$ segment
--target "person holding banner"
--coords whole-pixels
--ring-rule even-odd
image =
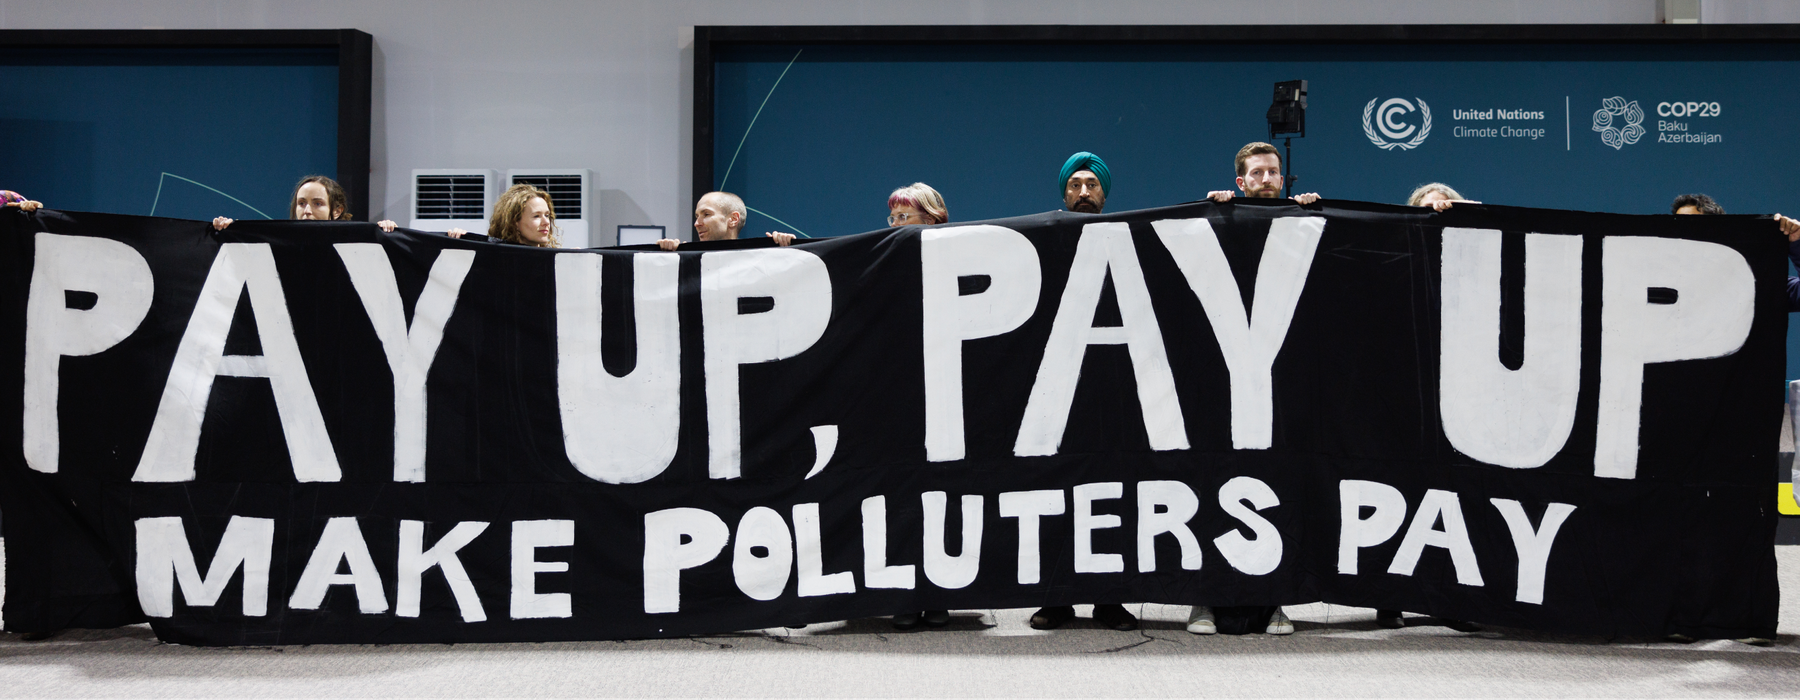
[[[347,194],[343,187],[331,178],[321,175],[312,175],[301,179],[296,185],[290,200],[290,220],[326,220],[349,221],[354,219],[347,209]],[[216,217],[213,221],[214,230],[223,231],[235,221],[225,217]]]
[[[20,194],[9,190],[0,190],[0,205],[8,207],[16,207],[25,212],[33,212],[42,206],[41,202],[31,200]]]
[[[1095,214],[1102,213],[1111,182],[1110,170],[1100,156],[1084,151],[1073,154],[1066,160],[1059,177],[1059,188],[1062,192],[1066,211]],[[1092,617],[1095,621],[1119,632],[1138,629],[1138,619],[1119,604],[1097,604],[1093,605]],[[1056,629],[1076,616],[1072,605],[1042,607],[1031,616],[1029,623],[1032,628],[1040,630]]]
[[[696,203],[694,225],[697,241],[734,240],[738,238],[747,216],[747,208],[740,197],[728,192],[716,191],[703,194]],[[788,246],[796,238],[792,233],[770,232],[767,236],[774,239],[778,246]],[[658,246],[664,251],[676,251],[682,242],[676,239],[663,239],[658,241]]]
[[[920,181],[893,191],[888,199],[890,213],[887,220],[890,226],[943,224],[948,221],[947,208],[941,195],[933,188]],[[933,628],[942,627],[949,622],[950,616],[948,610],[927,610],[920,613],[904,613],[893,616],[892,623],[894,628],[902,630],[914,629],[921,623]]]
[[[1434,182],[1419,186],[1408,196],[1407,205],[1417,207],[1428,207],[1437,212],[1442,212],[1451,208],[1455,203],[1476,204],[1481,202],[1466,199],[1455,190],[1444,183]],[[1378,626],[1389,629],[1398,629],[1406,627],[1406,623],[1403,611],[1396,609],[1377,609],[1376,622]],[[1444,626],[1459,632],[1475,632],[1483,629],[1478,625],[1463,620],[1440,619]]]
[[[1670,206],[1670,214],[1675,215],[1723,215],[1727,213],[1718,202],[1709,196],[1701,193],[1689,193],[1676,196]],[[1788,257],[1793,264],[1800,266],[1800,221],[1777,213],[1773,217],[1790,244]],[[1789,276],[1787,280],[1787,293],[1790,313],[1800,311],[1800,278]],[[1748,637],[1736,641],[1755,646],[1767,646],[1774,640],[1757,637]],[[1667,640],[1682,643],[1690,643],[1698,640],[1686,634],[1672,633],[1665,636]]]
[[[1800,270],[1800,220],[1775,213],[1774,218],[1789,242],[1789,260]],[[1787,281],[1787,290],[1790,312],[1800,311],[1800,277],[1790,276]]]
[[[1677,196],[1671,204],[1671,215],[1722,215],[1726,213],[1722,206],[1706,194],[1691,193]],[[1790,260],[1796,267],[1800,269],[1800,221],[1777,213],[1773,217],[1790,244],[1788,256]],[[1787,282],[1787,294],[1790,312],[1800,312],[1800,277],[1789,276]]]
[[[1263,627],[1266,634],[1277,635],[1293,634],[1295,628],[1280,606],[1242,606],[1214,608],[1210,606],[1192,606],[1186,628],[1190,633],[1204,635],[1216,634],[1222,626],[1228,631]],[[1263,198],[1279,198],[1284,184],[1279,153],[1274,145],[1264,142],[1252,142],[1240,148],[1234,159],[1235,183],[1246,197]],[[1206,197],[1221,204],[1230,201],[1235,195],[1231,190],[1210,191]],[[1321,198],[1316,192],[1293,196],[1294,201],[1302,205],[1312,204]]]
[[[1264,142],[1251,142],[1240,149],[1235,158],[1236,184],[1246,197],[1267,198],[1280,198],[1284,182],[1280,155],[1274,145]],[[1234,192],[1230,190],[1209,191],[1207,197],[1216,202],[1224,203],[1233,198]],[[1311,204],[1321,198],[1317,193],[1306,193],[1293,196],[1295,202],[1302,205]]]
[[[1456,203],[1477,204],[1481,202],[1466,199],[1449,186],[1442,183],[1434,182],[1421,185],[1412,192],[1407,201],[1407,206],[1422,207],[1429,207],[1438,212],[1442,212],[1451,208]]]

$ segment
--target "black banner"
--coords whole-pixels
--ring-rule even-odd
[[[923,610],[1104,602],[1241,605],[1324,602],[1415,611],[1491,624],[1588,633],[1774,637],[1778,596],[1772,543],[1785,316],[1783,240],[1767,217],[1635,217],[1469,205],[1440,214],[1368,203],[1235,202],[1097,215],[1062,213],[805,241],[784,249],[754,240],[655,250],[548,251],[342,223],[240,221],[221,234],[202,222],[63,212],[0,214],[5,377],[1,437],[22,448],[3,464],[7,630],[150,622],[163,640],[214,645],[608,639],[714,632]]]

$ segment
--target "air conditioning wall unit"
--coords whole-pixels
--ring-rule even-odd
[[[563,248],[585,248],[595,245],[610,245],[610,242],[596,240],[600,216],[592,195],[592,171],[588,169],[514,169],[506,171],[509,185],[530,184],[550,193],[556,218],[556,224],[561,233],[561,243]]]
[[[412,217],[408,227],[417,230],[444,232],[454,228],[486,234],[488,226],[488,215],[495,201],[504,188],[498,171],[490,169],[414,169],[413,173]]]

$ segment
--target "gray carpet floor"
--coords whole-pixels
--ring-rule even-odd
[[[1320,604],[1287,608],[1298,630],[1290,636],[1197,637],[1184,632],[1186,608],[1158,605],[1131,606],[1145,622],[1138,633],[1102,630],[1084,617],[1056,632],[1037,632],[1026,626],[1029,610],[959,610],[946,629],[898,633],[883,618],[674,640],[538,644],[345,646],[215,649],[159,644],[145,625],[102,631],[69,631],[39,643],[0,633],[0,696],[87,697],[691,697],[802,696],[811,697],[1105,697],[1221,696],[1248,697],[1615,697],[1800,696],[1800,547],[1777,547],[1784,598],[1778,641],[1766,648],[1720,640],[1684,645],[1653,640],[1618,640],[1502,629],[1462,635],[1421,617],[1401,631],[1377,628],[1370,610]]]

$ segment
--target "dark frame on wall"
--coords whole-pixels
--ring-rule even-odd
[[[371,153],[373,36],[357,29],[330,30],[0,30],[0,48],[118,48],[123,49],[304,48],[337,50],[338,71],[337,181],[347,190],[349,211],[368,215]]]
[[[696,26],[694,36],[692,164],[692,200],[713,188],[715,51],[724,46],[773,43],[923,45],[1015,44],[1240,44],[1263,43],[1322,44],[1531,44],[1598,43],[1659,44],[1800,43],[1800,25],[1635,24],[1631,25],[1214,25],[1206,26],[946,25],[866,26]]]

